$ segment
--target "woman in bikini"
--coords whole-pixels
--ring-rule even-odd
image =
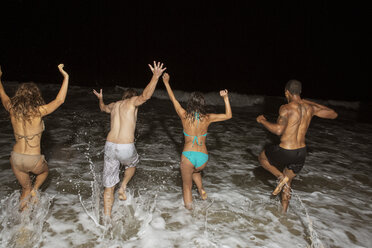
[[[225,114],[211,114],[206,113],[204,96],[198,92],[192,92],[188,101],[186,111],[176,99],[169,84],[169,75],[165,72],[162,78],[170,98],[178,115],[182,122],[183,128],[183,132],[185,136],[185,142],[183,151],[181,157],[181,162],[180,166],[183,185],[183,197],[185,206],[188,210],[192,208],[192,182],[194,181],[203,200],[207,199],[207,195],[202,184],[202,180],[200,172],[205,168],[208,161],[208,152],[205,144],[208,127],[212,122],[224,121],[232,118],[232,113],[228,96],[228,91],[224,90],[220,91],[220,96],[224,99],[225,105]]]
[[[24,209],[27,205],[29,201],[29,194],[32,198],[36,197],[36,192],[48,176],[48,166],[44,157],[41,153],[40,142],[42,133],[44,130],[44,123],[41,118],[56,110],[60,105],[64,103],[66,96],[68,87],[69,75],[63,70],[64,64],[59,64],[58,68],[64,79],[60,90],[56,98],[46,105],[38,87],[33,83],[24,83],[19,86],[14,96],[9,98],[4,89],[1,80],[2,72],[0,66],[0,95],[3,106],[9,112],[16,142],[11,153],[10,160],[12,169],[15,175],[22,187],[22,193],[20,197],[20,208]],[[35,174],[36,178],[33,187],[29,173]]]

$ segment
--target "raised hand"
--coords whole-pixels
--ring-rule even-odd
[[[153,64],[154,62],[154,67],[153,67],[149,64],[148,64],[150,68],[153,73],[153,75],[157,77],[158,79],[166,69],[167,68],[163,68],[163,63],[158,62],[154,61]]]
[[[168,73],[164,73],[162,77],[164,83],[168,84],[169,82],[170,77]]]
[[[224,97],[228,96],[228,91],[226,88],[225,90],[221,90],[220,92],[220,96],[223,97]]]
[[[99,93],[95,90],[93,90],[93,92],[97,97],[98,99],[102,99],[103,97],[102,89],[101,88]]]
[[[64,64],[60,64],[59,63],[58,68],[60,72],[64,77],[68,77],[69,76],[66,71],[63,70],[64,66]]]
[[[258,123],[263,123],[261,122],[266,121],[266,119],[263,115],[261,115],[257,117],[256,120]]]

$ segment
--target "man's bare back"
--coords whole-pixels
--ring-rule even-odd
[[[269,123],[263,115],[257,116],[257,122],[263,124],[267,129],[273,133],[281,136],[281,140],[280,147],[287,149],[296,149],[301,148],[306,146],[305,139],[306,134],[311,121],[313,116],[315,115],[322,118],[333,119],[337,117],[337,113],[327,107],[308,100],[302,99],[297,95],[291,95],[290,98],[289,103],[281,106],[279,111],[279,115],[277,123]]]
[[[111,126],[109,134],[108,132],[107,140],[114,143],[121,144],[128,144],[134,142],[134,134],[136,126],[138,107],[134,106],[134,101],[139,97],[135,96],[129,99],[118,101],[112,104],[111,117]]]
[[[285,126],[284,130],[281,137],[280,147],[287,149],[296,149],[301,148],[306,146],[305,141],[305,136],[314,112],[313,107],[301,100],[293,101],[287,104],[281,106],[279,113],[279,122],[283,122]]]

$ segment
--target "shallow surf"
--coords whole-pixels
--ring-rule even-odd
[[[164,90],[157,90],[151,100],[139,109],[136,137],[136,146],[141,159],[134,177],[128,186],[128,200],[114,202],[112,221],[105,221],[102,216],[102,189],[101,177],[105,139],[109,129],[109,115],[100,112],[97,100],[91,88],[71,86],[64,106],[45,119],[46,130],[42,138],[42,150],[49,164],[50,173],[40,192],[40,201],[28,216],[18,212],[17,207],[20,187],[10,168],[9,156],[14,140],[9,119],[4,109],[0,110],[0,243],[1,247],[18,247],[25,243],[30,247],[96,247],[371,247],[372,202],[371,155],[372,125],[353,119],[356,103],[350,103],[351,108],[346,108],[344,102],[335,106],[341,113],[337,120],[325,120],[314,118],[307,136],[308,155],[305,166],[293,183],[293,194],[288,213],[281,215],[279,198],[270,195],[276,184],[275,178],[259,166],[257,157],[265,144],[278,142],[278,138],[264,130],[255,120],[256,116],[263,113],[271,122],[276,120],[278,108],[284,99],[244,95],[231,92],[233,119],[210,126],[206,143],[211,158],[203,174],[203,182],[209,198],[205,201],[201,200],[195,187],[193,191],[194,209],[190,212],[183,207],[181,182],[179,164],[183,141],[181,124]],[[224,112],[223,101],[216,92],[206,93],[206,100],[211,106],[211,111]],[[104,88],[104,103],[120,100],[121,87]],[[43,85],[41,89],[45,100],[51,100],[57,93],[59,88],[55,85]],[[177,91],[176,96],[182,100],[186,100],[189,92]],[[18,83],[4,84],[10,95]]]

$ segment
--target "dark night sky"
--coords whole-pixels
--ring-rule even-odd
[[[249,94],[282,95],[284,84],[290,79],[295,78],[303,82],[304,96],[311,98],[327,98],[343,100],[369,100],[371,79],[370,64],[366,62],[370,55],[371,40],[370,35],[370,13],[365,6],[354,3],[345,3],[325,1],[225,1],[219,4],[214,1],[201,1],[197,3],[175,1],[171,4],[159,1],[122,1],[118,4],[111,1],[34,1],[8,0],[3,2],[0,9],[2,17],[0,33],[1,37],[0,60],[4,73],[3,80],[46,82],[60,83],[61,79],[56,68],[57,64],[63,62],[73,84],[99,86],[114,85],[120,82],[127,86],[144,87],[152,76],[147,65],[155,59],[166,63],[173,88],[185,90],[215,91],[226,87],[231,91]]]

